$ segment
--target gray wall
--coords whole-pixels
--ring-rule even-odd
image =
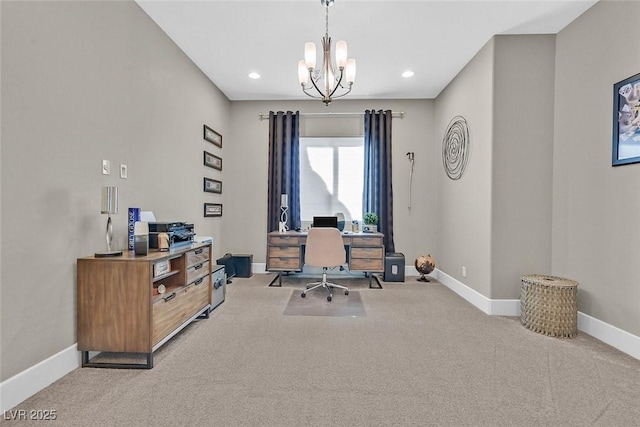
[[[490,40],[481,50],[436,99],[435,104],[435,137],[439,142],[432,155],[441,159],[437,172],[437,183],[439,188],[438,211],[435,221],[438,225],[437,252],[432,254],[435,258],[439,269],[484,295],[489,297],[491,286],[490,264],[491,254],[491,187],[493,120],[493,73],[494,41]],[[464,173],[459,180],[450,180],[443,169],[441,152],[442,140],[451,119],[461,114],[468,122],[471,154]],[[467,277],[462,277],[462,266],[467,268]]]
[[[640,2],[601,1],[557,35],[556,83],[553,190],[553,253],[552,266],[555,273],[579,280],[579,310],[596,318],[639,336],[640,332],[640,271],[638,267],[640,248],[640,234],[637,229],[640,206],[640,164],[611,167],[613,84],[640,72],[640,51],[633,42],[626,43],[624,37],[628,32],[621,24],[621,17],[640,17]]]
[[[491,287],[490,297],[494,299],[520,299],[521,275],[532,273],[551,274],[551,233],[554,76],[555,58],[555,35],[519,36],[495,36],[494,79],[494,114],[492,186]]]
[[[1,381],[6,379],[76,343],[75,267],[76,259],[105,249],[104,230],[107,218],[100,214],[100,188],[105,185],[118,185],[120,193],[119,213],[113,217],[117,248],[126,247],[126,208],[133,206],[154,211],[159,220],[194,221],[198,234],[220,236],[220,219],[203,219],[202,175],[223,176],[202,166],[203,148],[226,157],[226,147],[222,150],[202,140],[202,126],[206,123],[224,135],[228,134],[229,102],[134,2],[102,2],[2,2],[2,89],[1,204],[2,208],[1,337]],[[101,175],[101,159],[110,159],[113,171],[110,176]],[[119,179],[118,164],[128,164],[129,179]]]
[[[468,121],[471,153],[465,174],[458,180],[450,180],[442,170],[439,174],[440,195],[439,204],[438,264],[441,270],[490,299],[518,299],[520,295],[520,277],[528,272],[550,274],[551,244],[551,192],[553,125],[553,99],[555,36],[496,36],[480,51],[436,99],[436,131],[442,138],[452,117],[462,115]],[[466,267],[467,278],[462,275],[462,266]]]
[[[268,116],[268,111],[333,112],[363,112],[367,109],[388,109],[405,112],[404,119],[393,118],[393,146],[394,236],[396,251],[404,253],[407,265],[412,265],[417,255],[435,251],[436,216],[437,208],[435,193],[437,173],[441,169],[440,157],[433,154],[438,149],[433,137],[433,100],[408,100],[360,101],[347,99],[336,101],[327,108],[319,100],[299,101],[244,101],[231,103],[231,132],[233,139],[225,174],[229,184],[224,207],[233,213],[225,217],[225,227],[222,231],[225,244],[222,251],[236,253],[253,253],[255,262],[265,262],[267,229],[266,220],[268,153],[268,120],[259,121],[258,116],[260,112]],[[333,117],[327,118],[301,117],[301,136],[350,136],[363,135],[363,117]],[[415,164],[412,194],[412,209],[408,210],[409,198],[409,173],[410,167],[406,154],[409,150],[415,152]]]

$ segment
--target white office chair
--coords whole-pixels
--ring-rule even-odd
[[[305,264],[310,266],[323,268],[322,282],[308,283],[305,290],[300,297],[305,298],[307,292],[322,287],[328,290],[327,300],[332,301],[332,288],[337,288],[344,289],[346,295],[350,294],[347,287],[327,282],[327,269],[340,266],[346,263],[346,254],[341,233],[337,228],[323,227],[315,227],[310,229],[307,236],[305,254]]]

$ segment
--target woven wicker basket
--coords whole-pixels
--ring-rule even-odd
[[[578,282],[564,278],[534,274],[522,276],[521,281],[521,323],[527,328],[535,332],[554,337],[572,338],[578,334],[577,323],[577,290]]]

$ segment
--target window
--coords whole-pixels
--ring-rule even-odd
[[[301,221],[311,221],[313,216],[330,215],[341,212],[345,215],[345,221],[360,220],[362,216],[362,206],[364,155],[364,137],[309,137],[300,139],[300,157]]]

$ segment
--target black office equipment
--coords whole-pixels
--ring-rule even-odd
[[[149,247],[157,249],[159,248],[159,241],[158,236],[160,233],[164,233],[168,234],[169,241],[168,248],[170,250],[182,246],[190,245],[193,243],[195,234],[194,230],[194,226],[195,225],[181,222],[148,222],[149,236]]]
[[[313,227],[325,227],[338,228],[338,220],[337,216],[314,216],[313,219]]]
[[[383,280],[386,282],[405,282],[405,258],[403,253],[399,253],[387,252],[385,256],[385,268],[383,276]]]

